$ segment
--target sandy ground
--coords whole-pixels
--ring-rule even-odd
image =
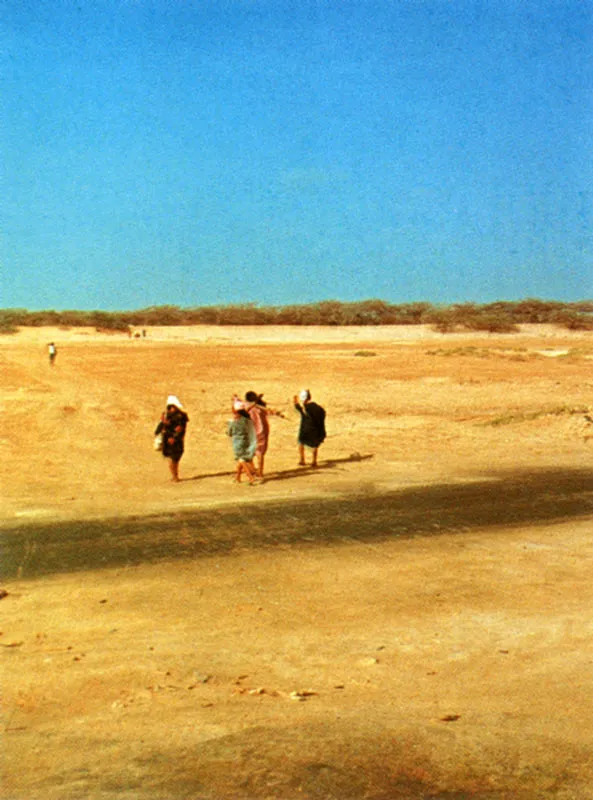
[[[593,335],[529,325],[513,336],[441,335],[424,328],[152,328],[141,338],[85,330],[31,329],[0,339],[3,413],[0,534],[3,542],[0,650],[3,697],[3,800],[94,798],[288,800],[299,798],[565,800],[593,798],[593,632],[592,613],[593,425],[589,418],[593,383]],[[263,390],[270,406],[284,411],[288,419],[273,419],[266,483],[255,487],[231,484],[233,460],[225,429],[231,394]],[[168,393],[177,393],[189,409],[190,421],[180,484],[170,484],[164,459],[152,450],[152,433]],[[317,471],[296,467],[296,417],[289,399],[305,385],[328,411],[328,434]],[[49,367],[45,345],[52,340],[59,346],[56,365]]]

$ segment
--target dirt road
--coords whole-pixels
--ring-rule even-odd
[[[593,427],[589,420],[593,336],[531,327],[514,336],[440,336],[424,329],[153,329],[144,341],[83,331],[30,330],[0,341],[3,374],[2,579],[0,654],[3,676],[3,799],[239,800],[475,798],[493,800],[586,800],[593,798],[592,693]],[[267,481],[254,487],[231,485],[232,455],[224,432],[231,394],[257,389],[289,418],[273,419]],[[152,432],[165,396],[177,393],[189,409],[190,423],[180,485],[168,483],[166,465],[151,449]],[[328,410],[328,434],[317,471],[297,468],[292,395],[306,385]],[[58,346],[56,365],[49,367],[44,344],[52,339]]]

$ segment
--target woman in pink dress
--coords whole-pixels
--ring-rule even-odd
[[[268,407],[266,403],[263,399],[263,394],[259,395],[252,391],[248,391],[245,396],[244,407],[248,413],[255,429],[256,439],[256,450],[255,454],[256,462],[256,471],[259,478],[263,480],[264,474],[264,467],[265,457],[268,447],[269,434],[270,430],[268,416],[270,415],[284,418],[283,414]]]

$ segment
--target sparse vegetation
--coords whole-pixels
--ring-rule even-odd
[[[561,416],[584,415],[588,414],[588,409],[585,407],[558,406],[553,408],[543,409],[531,412],[510,412],[502,416],[499,416],[482,424],[494,427],[531,421],[544,417],[551,416]]]
[[[593,330],[593,314],[573,309],[564,309],[556,313],[554,322],[570,330]]]
[[[492,357],[523,361],[537,357],[537,353],[533,352],[529,352],[526,348],[508,348],[465,346],[458,347],[434,348],[426,351],[426,354],[431,356],[454,357],[469,357],[486,359]]]
[[[28,312],[20,309],[14,309],[12,310],[0,310],[0,334],[13,334],[18,332],[18,325],[17,321],[19,316]]]
[[[568,303],[530,299],[514,302],[499,302],[483,305],[471,303],[436,306],[424,302],[401,304],[390,304],[377,298],[363,301],[346,303],[332,300],[311,304],[261,307],[253,303],[232,305],[182,308],[174,305],[152,306],[141,310],[112,312],[65,310],[29,311],[25,309],[0,309],[0,332],[9,333],[21,327],[57,326],[62,327],[92,327],[101,331],[126,331],[133,327],[209,325],[230,325],[253,326],[257,325],[328,326],[429,325],[441,333],[451,333],[457,331],[485,331],[493,333],[513,333],[518,331],[518,325],[537,323],[554,324],[572,330],[593,330],[593,300]]]

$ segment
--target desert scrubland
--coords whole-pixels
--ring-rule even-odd
[[[25,329],[0,339],[4,431],[0,442],[2,575],[0,650],[3,698],[3,795],[6,800],[130,800],[391,799],[588,800],[593,797],[593,414],[593,333],[530,325],[511,335],[439,334],[423,326],[356,328],[227,327],[149,328],[145,337],[98,333],[91,329]],[[254,487],[232,484],[233,458],[225,429],[232,393],[255,389],[288,418],[272,418],[266,482]],[[152,433],[168,393],[178,394],[191,416],[179,484],[170,483],[165,462],[152,448]],[[305,386],[326,409],[328,434],[317,470],[297,467],[297,417],[289,400]],[[48,366],[47,342],[59,347],[55,367]]]

